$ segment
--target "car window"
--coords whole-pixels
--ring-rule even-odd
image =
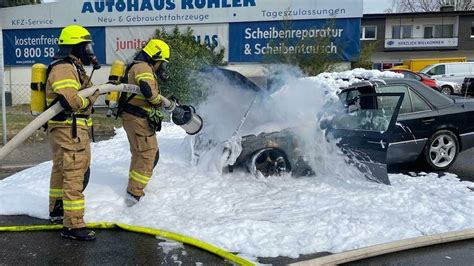
[[[425,73],[430,69],[432,68],[433,64],[429,64],[431,65],[428,65],[420,70],[419,72],[421,72]]]
[[[421,80],[421,78],[415,74],[410,72],[404,71],[402,72],[405,78],[413,79],[417,80]]]
[[[410,89],[410,97],[412,101],[413,107],[413,112],[429,111],[431,108],[422,98],[412,91]]]
[[[439,65],[431,69],[427,72],[427,74],[432,76],[433,75],[443,75],[447,72],[446,71],[444,63],[443,65]]]
[[[400,96],[386,96],[366,95],[362,94],[355,98],[348,104],[346,113],[338,114],[331,120],[331,127],[338,129],[361,130],[383,132],[387,131],[399,100]],[[383,106],[378,103],[383,101],[387,101]]]
[[[360,92],[357,90],[352,90],[347,93],[347,97],[346,100],[349,101],[355,98],[360,95]]]
[[[425,73],[421,72],[418,72],[416,73],[426,78],[431,79],[433,78],[429,75]]]
[[[387,86],[383,86],[379,87],[376,89],[377,93],[403,93],[406,95],[403,99],[399,114],[409,113],[412,112],[412,106],[410,101],[410,97],[408,96],[409,90],[407,86],[401,85],[391,85]],[[393,103],[389,101],[394,99],[392,98],[385,99],[381,99],[384,100],[379,103],[385,108],[389,108],[389,106],[393,106]]]

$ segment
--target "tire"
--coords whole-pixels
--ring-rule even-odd
[[[284,152],[278,149],[270,148],[266,148],[268,149],[263,149],[256,152],[250,157],[247,164],[249,172],[256,176],[262,175],[266,177],[273,176],[279,176],[284,173],[288,173],[291,171],[289,162]]]
[[[446,95],[452,95],[453,93],[453,89],[449,86],[443,86],[440,90],[440,92]]]
[[[452,131],[446,130],[440,130],[433,134],[429,139],[425,147],[424,152],[424,157],[425,161],[430,168],[437,171],[441,170],[445,170],[449,168],[455,161],[459,153],[460,149],[459,141],[456,135]]]

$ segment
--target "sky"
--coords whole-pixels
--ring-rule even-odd
[[[364,0],[364,13],[383,13],[383,11],[391,6],[391,0]]]

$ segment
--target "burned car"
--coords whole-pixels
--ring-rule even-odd
[[[351,90],[365,92],[346,101],[339,97],[334,105],[338,107],[331,114],[331,119],[322,119],[315,116],[308,119],[324,128],[327,139],[335,139],[339,147],[347,156],[348,161],[365,173],[368,179],[383,183],[389,184],[386,168],[387,149],[395,130],[397,117],[404,97],[403,93],[375,93],[371,91],[377,84],[370,82],[363,82],[349,87],[345,91]],[[313,174],[313,169],[307,161],[301,148],[306,144],[301,143],[298,133],[301,129],[297,127],[289,127],[253,134],[240,130],[244,124],[255,131],[259,125],[274,122],[272,119],[253,122],[246,120],[250,109],[254,108],[255,99],[251,97],[246,112],[241,112],[241,117],[232,119],[237,130],[233,134],[227,133],[228,137],[234,137],[238,131],[240,137],[240,148],[230,154],[224,155],[224,159],[234,156],[234,160],[227,160],[223,166],[232,171],[236,168],[244,168],[255,174],[266,176],[278,175],[287,172],[295,176],[309,175]],[[262,91],[259,87],[238,73],[228,70],[219,69],[218,72],[234,83],[253,91]],[[195,143],[195,151],[205,146],[201,155],[210,147],[216,146],[223,139],[209,138],[198,134]],[[234,104],[230,102],[225,106],[227,113],[219,113],[222,115],[235,113]],[[213,134],[218,129],[206,118],[208,134]],[[263,114],[262,110],[253,110],[257,114]],[[205,112],[206,106],[201,106],[200,110]],[[224,146],[223,154],[230,149]],[[282,98],[280,94],[272,98]],[[269,109],[263,111],[272,112],[275,110]],[[307,101],[304,94],[302,101]],[[218,108],[219,112],[223,108]],[[233,126],[230,124],[225,127]]]
[[[347,156],[347,162],[356,166],[366,175],[367,179],[383,183],[389,184],[386,166],[387,151],[396,126],[396,120],[404,95],[400,93],[364,93],[347,101],[341,100],[341,105],[345,111],[335,112],[330,120],[320,120],[320,126],[324,128],[327,139],[337,140],[337,145]],[[242,151],[234,164],[229,166],[231,170],[235,167],[244,167],[252,173],[266,176],[277,175],[287,171],[296,176],[312,175],[313,171],[301,152],[301,144],[298,135],[298,128],[289,128],[276,132],[242,136]],[[346,90],[366,91],[376,85],[369,82],[352,85]]]
[[[472,148],[474,144],[474,100],[459,98],[451,98],[409,79],[385,79],[382,84],[360,83],[343,89],[339,95],[349,112],[353,112],[350,107],[357,104],[358,112],[393,110],[391,112],[396,119],[396,123],[387,125],[384,129],[375,127],[369,129],[355,117],[365,117],[361,115],[351,116],[351,123],[345,123],[347,128],[343,132],[339,126],[337,120],[327,129],[332,133],[341,138],[340,146],[363,152],[370,159],[365,161],[370,164],[392,164],[412,162],[418,160],[422,161],[433,170],[443,170],[449,168],[454,162],[460,152]],[[300,157],[294,153],[295,147],[294,139],[285,131],[266,134],[261,134],[257,136],[244,136],[242,143],[243,150],[236,164],[245,165],[252,171],[259,171],[265,175],[269,175],[283,171],[293,171],[297,174],[304,174],[308,169],[304,166]],[[389,97],[385,93],[398,93],[403,94],[403,98]],[[401,99],[401,105],[397,108]]]
[[[331,119],[319,121],[321,127],[325,130],[327,137],[338,140],[338,145],[344,152],[349,160],[356,160],[358,168],[367,174],[368,178],[384,183],[389,183],[385,165],[411,162],[419,160],[435,171],[449,168],[455,161],[459,153],[474,146],[474,100],[457,97],[449,97],[422,84],[417,81],[403,78],[385,78],[381,80],[364,81],[355,83],[342,89],[338,94],[338,102],[332,104],[338,106]],[[296,133],[300,129],[288,127],[273,131],[254,134],[241,134],[241,147],[235,160],[226,165],[231,172],[237,167],[246,169],[252,173],[267,176],[276,175],[286,172],[296,176],[312,174],[312,169],[305,160],[301,142]],[[238,79],[234,78],[238,84],[242,82],[256,91],[260,88],[237,73]],[[227,74],[231,79],[234,74],[226,69]],[[314,117],[315,123],[318,118]]]

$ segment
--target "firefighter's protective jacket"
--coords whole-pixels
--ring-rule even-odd
[[[62,106],[67,108],[64,112],[49,121],[48,123],[49,127],[71,125],[72,123],[71,113],[78,115],[77,122],[78,127],[88,128],[92,126],[92,120],[88,117],[91,112],[90,103],[88,99],[79,95],[78,92],[83,89],[90,87],[92,84],[81,64],[78,63],[78,59],[71,56],[67,61],[59,63],[53,66],[48,76],[46,88],[47,103],[49,107],[54,101],[60,101]]]
[[[141,90],[144,95],[137,95],[130,100],[129,104],[140,107],[141,108],[148,112],[154,107],[158,107],[161,103],[160,92],[153,69],[151,65],[145,62],[136,62],[131,67],[128,72],[128,83],[135,85],[140,86]]]

